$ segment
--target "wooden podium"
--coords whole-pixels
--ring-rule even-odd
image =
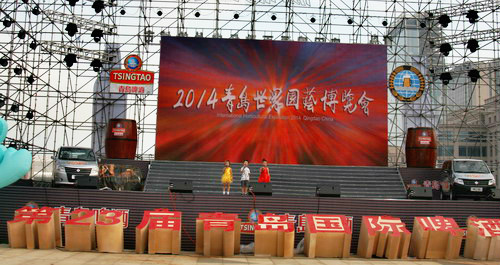
[[[472,217],[467,220],[467,233],[464,253],[464,257],[479,260],[500,260],[500,219],[489,219]]]
[[[85,209],[77,209],[70,214],[70,219],[66,221],[65,226],[65,243],[66,241],[65,249],[71,251],[90,251],[96,248],[95,218],[95,214],[94,211]]]
[[[196,221],[196,245],[195,252],[198,254],[208,256],[232,256],[240,253],[240,249],[241,219],[239,219],[237,214],[230,214],[219,212],[213,213],[200,213]],[[229,241],[232,241],[233,250],[232,254],[221,251],[226,248]],[[219,225],[212,221],[220,221]],[[209,225],[205,225],[208,219]],[[204,238],[209,235],[209,239]],[[231,221],[233,222],[226,222]]]
[[[390,259],[395,259],[399,258],[403,259],[407,258],[410,243],[411,233],[406,228],[405,224],[398,218],[387,216],[363,216],[359,239],[357,252],[358,256],[365,258],[370,258],[374,255],[378,257],[384,257]]]
[[[147,248],[149,254],[161,253],[164,254],[180,254],[181,242],[181,222],[182,212],[172,212],[167,209],[156,209],[153,211],[145,211],[142,221],[136,228],[136,253],[144,253]]]
[[[445,218],[441,216],[437,216],[435,217],[415,217],[411,239],[410,251],[410,255],[422,259],[455,259],[459,257],[460,250],[463,236],[463,232],[456,223],[453,218]]]
[[[107,210],[100,210],[98,220],[96,223],[97,249],[99,252],[103,252],[118,253],[123,252],[124,241],[123,222],[123,213],[119,211]]]
[[[288,222],[286,215],[279,215],[268,214],[264,215],[259,215],[259,220],[255,227],[255,256],[265,255],[268,256],[275,256],[288,258],[292,258],[294,254],[293,249],[294,251],[295,228],[293,222]]]
[[[350,252],[352,233],[347,217],[342,215],[322,215],[306,214],[306,224],[304,240],[304,254],[310,258],[320,257],[325,258],[346,258],[350,257]]]

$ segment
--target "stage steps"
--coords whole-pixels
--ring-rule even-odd
[[[406,192],[397,168],[379,167],[355,167],[333,166],[299,165],[269,164],[274,195],[314,196],[317,184],[336,183],[341,184],[342,197],[373,198],[402,199],[406,198]],[[224,163],[206,162],[168,161],[152,161],[145,186],[145,191],[167,191],[170,179],[186,179],[193,180],[194,193],[202,193],[223,194],[220,180]],[[239,194],[240,184],[240,173],[241,163],[232,163],[234,179],[231,188],[231,194]],[[261,164],[250,164],[251,182],[257,181]]]

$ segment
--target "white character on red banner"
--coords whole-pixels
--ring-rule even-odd
[[[256,101],[256,110],[263,109],[265,106],[265,104],[264,104],[267,98],[265,95],[267,91],[267,89],[263,89],[265,90],[259,91],[257,89],[256,93],[254,97],[254,101]]]
[[[299,108],[299,101],[300,93],[298,89],[289,89],[287,93],[285,104],[288,108],[288,106],[293,106],[297,111]]]
[[[360,98],[359,97],[358,104],[361,108],[366,116],[369,116],[369,111],[368,107],[369,103],[373,101],[373,99],[371,98],[366,97],[366,92],[365,90]]]
[[[221,97],[221,102],[227,102],[226,106],[229,112],[232,113],[233,111],[233,102],[236,98],[237,97],[233,95],[232,92],[234,89],[231,84],[228,88],[225,89],[225,95],[222,99]]]
[[[354,99],[354,95],[351,91],[351,89],[347,90],[344,90],[342,96],[342,102],[345,103],[343,108],[344,112],[352,113],[356,110],[357,106],[357,105],[352,103],[352,102]]]
[[[247,87],[246,85],[241,92],[239,96],[239,101],[237,105],[237,109],[243,108],[245,112],[246,113],[247,113],[250,105],[250,102],[247,96],[247,91],[246,93]]]
[[[311,88],[307,88],[305,93],[304,94],[305,96],[303,100],[303,105],[307,111],[314,112],[314,107],[317,103],[317,101],[314,97],[315,92],[315,88],[313,87]]]
[[[271,104],[271,109],[273,109],[278,113],[279,113],[281,108],[283,108],[283,103],[281,102],[282,98],[282,89],[280,88],[275,88],[271,93],[269,100]]]
[[[326,110],[327,105],[330,109],[332,113],[335,113],[336,111],[336,104],[338,104],[338,101],[336,100],[337,94],[337,90],[332,90],[334,89],[330,90],[325,90],[324,96],[319,100],[322,102],[323,102],[323,111],[327,111]]]

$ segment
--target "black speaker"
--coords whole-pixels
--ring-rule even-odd
[[[272,184],[270,183],[252,183],[250,186],[251,191],[256,195],[272,195]]]
[[[75,178],[76,187],[80,189],[97,189],[98,183],[98,179],[97,177],[85,176],[75,176],[76,180]]]
[[[33,182],[32,179],[20,179],[10,185],[15,186],[26,186],[31,187],[33,186]]]
[[[493,200],[500,200],[500,189],[492,189],[490,192],[490,194],[488,198],[488,199]]]
[[[432,200],[433,196],[433,192],[431,187],[410,187],[407,192],[407,197],[410,199],[425,199]]]
[[[188,193],[192,193],[193,191],[193,187],[192,180],[172,179],[170,181],[169,189],[171,192]]]
[[[321,197],[340,197],[341,195],[341,189],[339,184],[318,184],[316,188],[316,196]]]

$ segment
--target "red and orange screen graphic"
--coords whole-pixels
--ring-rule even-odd
[[[387,166],[387,101],[386,78],[386,47],[379,45],[293,42],[287,41],[162,37],[155,155],[158,160],[221,161],[241,162],[246,159],[251,162],[259,162],[265,157],[270,163],[366,166]]]

